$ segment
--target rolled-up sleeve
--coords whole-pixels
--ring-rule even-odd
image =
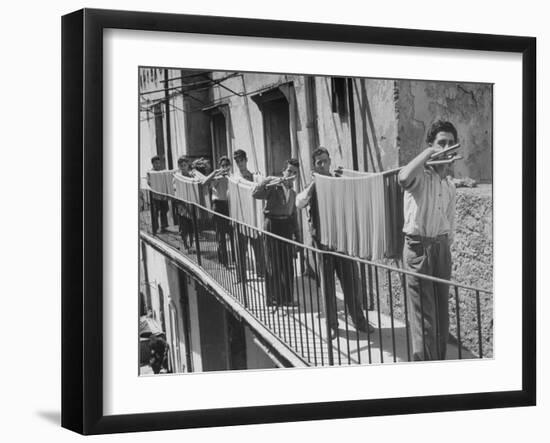
[[[252,197],[256,199],[267,199],[268,197],[269,191],[266,187],[264,183],[262,183],[255,186],[252,192]]]
[[[309,203],[311,196],[308,191],[310,187],[308,187],[296,195],[296,207],[299,209],[304,209]]]

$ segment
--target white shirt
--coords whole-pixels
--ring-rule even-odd
[[[438,173],[430,169],[426,169],[416,176],[410,186],[404,193],[404,220],[403,233],[410,235],[418,235],[428,237],[435,237],[447,233],[451,244],[454,239],[456,203],[456,187],[448,177],[441,179]]]
[[[296,195],[296,200],[295,204],[298,209],[304,209],[309,203],[311,196],[308,192],[309,186],[302,191]]]

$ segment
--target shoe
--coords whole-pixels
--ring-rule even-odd
[[[356,325],[356,330],[359,331],[363,332],[374,333],[375,332],[375,328],[371,325],[367,323],[362,324]]]

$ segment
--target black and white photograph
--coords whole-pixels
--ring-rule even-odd
[[[218,371],[368,365],[407,364],[495,358],[493,328],[493,83],[422,79],[351,77],[304,74],[209,70],[185,67],[140,66],[135,78],[139,123],[138,170],[139,252],[139,289],[136,318],[139,323],[139,376]]]
[[[542,2],[531,0],[502,5],[470,0],[446,4],[433,0],[379,2],[235,1],[188,2],[127,0],[53,2],[7,2],[2,29],[3,130],[2,265],[4,372],[0,378],[3,410],[2,442],[76,442],[93,435],[94,441],[259,443],[364,441],[442,443],[544,441],[550,410],[550,384],[543,381],[549,366],[550,323],[543,318],[548,309],[549,226],[550,156],[543,142],[549,118],[550,30]]]

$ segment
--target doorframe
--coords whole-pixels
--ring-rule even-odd
[[[296,126],[297,114],[295,93],[293,81],[280,84],[272,88],[254,95],[250,97],[258,107],[262,115],[263,134],[264,142],[264,170],[269,176],[268,163],[269,156],[267,144],[267,135],[264,108],[265,105],[276,100],[285,99],[288,105],[289,121],[289,132],[291,153],[290,156],[296,158],[298,151],[297,130]]]
[[[209,127],[210,125],[211,151],[213,168],[216,169],[218,159],[216,156],[216,151],[214,131],[214,125],[213,116],[222,115],[225,121],[225,129],[226,151],[223,155],[225,155],[231,158],[233,150],[231,121],[230,114],[229,103],[218,103],[218,104],[202,108],[202,111],[210,117]]]

